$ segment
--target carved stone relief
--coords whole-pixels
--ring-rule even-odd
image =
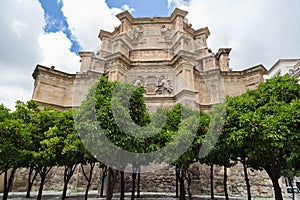
[[[157,86],[156,76],[150,76],[146,77],[146,85],[145,83],[146,94],[150,95],[154,95],[156,94]]]
[[[140,24],[135,30],[134,28],[132,42],[134,44],[140,42],[143,38],[144,30],[143,32],[143,28]]]
[[[142,76],[138,76],[133,82],[134,86],[138,86],[145,87],[144,78]]]
[[[162,25],[161,28],[161,38],[165,40],[167,42],[171,42],[171,28],[166,26],[167,25]]]
[[[164,75],[163,75],[159,77],[157,87],[156,94],[161,94],[163,95],[168,94],[172,94],[173,90],[172,83],[171,85],[171,80],[167,80]]]
[[[166,77],[165,75],[157,76],[154,75],[150,76],[145,76],[147,77],[140,76],[136,77],[132,82],[135,86],[140,86],[144,87],[147,95],[169,95],[173,93],[173,88],[171,80],[167,78]]]

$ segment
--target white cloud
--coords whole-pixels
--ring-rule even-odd
[[[20,22],[18,19],[14,19],[13,24],[12,22],[12,27],[19,38],[22,37],[22,33],[23,31],[27,26],[24,22]]]
[[[38,1],[10,0],[4,0],[1,5],[0,10],[0,22],[1,26],[0,39],[1,46],[0,51],[0,87],[1,93],[0,98],[0,102],[12,109],[13,109],[15,101],[20,100],[25,101],[30,100],[32,96],[34,80],[31,76],[36,65],[39,64],[49,67],[54,65],[59,70],[71,73],[78,71],[80,63],[79,61],[80,57],[70,51],[72,43],[63,32],[49,33],[45,33],[43,29],[45,25],[58,27],[61,30],[65,29],[62,22],[49,17],[44,18],[44,11]],[[87,2],[83,2],[80,0],[57,0],[58,4],[63,3],[62,10],[67,18],[72,34],[73,39],[77,39],[85,51],[93,50],[101,43],[97,38],[100,28],[112,31],[114,27],[120,24],[115,15],[123,10],[117,8],[109,9],[104,0],[91,0]]]
[[[170,8],[177,7],[188,6],[191,0],[168,0],[168,6],[169,10]]]
[[[71,42],[64,33],[60,31],[60,32],[53,33],[49,33],[41,35],[38,40],[43,53],[43,59],[41,63],[40,64],[47,66],[55,66],[57,70],[63,71],[65,72],[72,73],[76,72],[74,70],[80,71],[79,70],[80,64],[79,60],[81,58],[74,53],[70,51],[72,44]]]
[[[44,17],[44,12],[39,2],[40,1],[10,0],[5,0],[1,2],[0,13],[0,22],[1,26],[0,39],[1,48],[0,49],[0,88],[1,92],[0,97],[0,104],[2,103],[11,109],[14,109],[14,103],[18,100],[26,101],[31,99],[33,90],[34,81],[31,75],[32,75],[34,69],[37,64],[44,64],[47,66],[56,65],[58,69],[74,73],[79,69],[79,57],[75,54],[70,52],[71,42],[67,39],[65,35],[60,32],[52,34],[45,34],[43,28],[46,23]]]
[[[211,33],[208,43],[215,53],[220,47],[229,47],[233,48],[231,55],[231,66],[235,69],[243,69],[261,63],[268,68],[280,58],[299,58],[300,52],[300,36],[298,32],[300,28],[300,12],[298,11],[300,4],[299,0],[289,0],[285,1],[279,0],[245,0],[241,1],[229,0],[212,0],[208,1],[194,0],[168,0],[170,7],[175,6],[181,7],[189,12],[187,17],[195,29],[208,26]],[[63,32],[47,34],[42,30],[47,21],[60,26],[62,24],[50,19],[44,19],[44,12],[39,1],[11,0],[5,0],[1,2],[0,15],[1,30],[0,35],[0,88],[1,92],[0,101],[11,108],[14,102],[19,99],[25,101],[31,99],[34,81],[31,76],[36,64],[43,64],[47,66],[55,65],[56,69],[73,73],[79,70],[79,57],[70,52],[71,43]],[[114,15],[127,8],[126,4],[121,8],[109,8],[104,0],[90,0],[86,1],[78,0],[57,0],[57,3],[62,3],[62,10],[67,19],[72,36],[82,45],[84,51],[94,50],[101,43],[97,37],[100,29],[111,31],[121,23]],[[128,8],[131,12],[135,11],[129,4]]]
[[[125,11],[126,10],[131,13],[135,11],[135,8],[133,8],[129,6],[126,4],[125,4],[120,8],[123,8],[121,9]]]
[[[109,8],[104,0],[90,0],[86,1],[78,0],[62,0],[63,3],[62,10],[63,13],[67,19],[69,26],[70,30],[77,40],[81,45],[85,51],[91,51],[95,50],[100,43],[100,41],[97,37],[101,28],[108,31],[113,31],[114,27],[120,25],[119,20],[115,16],[115,14],[121,12],[122,10],[116,8],[112,9]]]
[[[192,0],[189,6],[183,3],[177,6],[183,7],[190,13],[186,16],[195,29],[207,26],[209,27],[211,34],[208,41],[209,46],[216,52],[221,47],[232,47],[232,53],[230,54],[231,60],[231,65],[235,70],[242,69],[263,63],[266,68],[270,68],[279,58],[292,58],[299,57],[300,53],[300,37],[298,31],[300,28],[299,18],[300,20],[300,13],[298,9],[300,6],[300,2],[296,0],[289,0],[285,1],[277,0],[245,0],[241,1],[229,0],[225,1],[221,0],[214,0],[206,1]]]
[[[21,100],[25,101],[31,99],[33,82],[31,75],[34,68],[41,58],[40,49],[37,39],[43,32],[44,21],[43,20],[43,11],[41,6],[38,1],[5,0],[1,2],[0,13],[0,22],[1,26],[0,39],[1,48],[0,49],[0,87],[1,93],[0,98],[0,102],[12,109],[16,100]]]

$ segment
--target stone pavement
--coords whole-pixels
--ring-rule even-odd
[[[175,200],[175,194],[171,193],[152,193],[148,192],[146,193],[141,193],[141,198],[135,198],[138,200]],[[45,191],[44,190],[42,199],[45,200],[56,200],[61,199],[61,196],[62,192],[60,191]],[[24,192],[13,192],[9,194],[9,200],[29,200],[26,198],[24,198],[26,193]],[[79,192],[73,191],[68,193],[68,195],[67,199],[74,200],[80,200],[84,199],[84,192]],[[98,195],[98,191],[90,191],[89,194],[89,200],[105,200],[105,198],[99,198]],[[195,200],[209,200],[211,196],[207,195],[194,195],[193,198]],[[254,197],[251,199],[256,200],[272,200],[275,198],[264,198]],[[246,197],[230,197],[231,200],[242,200],[247,199]],[[37,193],[38,192],[32,192],[31,194],[31,198],[29,199],[36,199]],[[217,200],[221,200],[226,199],[222,196],[215,195],[215,199]],[[118,194],[115,194],[113,200],[118,200],[119,198]],[[126,193],[126,198],[124,199],[130,199],[130,193]],[[284,200],[290,200],[290,198],[284,196]],[[296,196],[295,200],[300,200],[299,196],[295,195]],[[0,199],[2,199],[2,195],[0,192]]]

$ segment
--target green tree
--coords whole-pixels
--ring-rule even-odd
[[[32,152],[31,150],[32,158],[32,163],[34,168],[39,174],[41,179],[40,184],[37,200],[41,200],[45,180],[47,175],[50,171],[57,163],[57,158],[63,145],[61,140],[57,137],[53,137],[53,136],[57,130],[56,126],[60,117],[61,112],[50,107],[45,107],[38,115],[38,125],[36,134],[34,138],[34,143],[36,146]]]
[[[112,152],[101,138],[102,137],[108,138],[111,143],[126,151],[139,153],[144,152],[146,147],[144,139],[135,136],[134,134],[142,134],[136,129],[148,123],[150,120],[143,98],[143,89],[134,87],[130,84],[126,83],[113,82],[109,82],[106,78],[102,77],[91,89],[86,99],[75,113],[76,123],[80,136],[93,155],[106,156],[111,159],[111,163],[118,163],[121,173],[121,199],[124,199],[124,172],[126,165],[131,164],[136,167],[134,163],[121,157],[117,152]],[[111,177],[116,177],[112,169],[108,169],[109,174],[107,199],[112,196],[113,181]],[[98,128],[102,130],[102,135],[99,133]],[[133,177],[136,177],[135,173],[133,173]],[[97,158],[101,160],[98,156]]]
[[[24,144],[28,143],[28,135],[24,130],[25,124],[22,123],[22,120],[18,120],[13,118],[13,114],[4,106],[0,104],[0,175],[4,173],[4,187],[3,200],[5,200],[8,198],[8,194],[11,188],[13,178],[15,172],[18,168],[22,166],[22,162],[24,162],[24,157],[26,157],[26,153]],[[8,176],[10,172],[10,176]]]
[[[51,140],[55,142],[48,142],[48,149],[53,149],[55,153],[58,166],[64,166],[64,183],[63,190],[62,199],[66,198],[68,184],[74,173],[77,167],[80,163],[84,162],[85,149],[79,138],[75,129],[73,117],[73,110],[68,110],[64,112],[61,112],[57,123],[48,133],[51,133],[51,135],[48,135]]]
[[[25,150],[27,153],[24,155],[22,165],[21,167],[29,168],[28,178],[27,183],[27,187],[26,198],[30,198],[30,194],[32,186],[36,178],[37,174],[38,173],[34,170],[32,156],[31,157],[31,152],[38,149],[35,149],[40,145],[36,145],[37,141],[38,140],[35,140],[37,134],[38,124],[38,113],[40,112],[39,105],[38,103],[32,100],[30,100],[25,103],[21,101],[17,101],[16,104],[16,109],[13,113],[13,117],[16,119],[22,120],[22,123],[27,125],[24,127],[24,131],[28,134],[28,141],[25,145],[26,145]]]
[[[231,147],[230,156],[231,160],[242,163],[244,174],[244,178],[246,183],[247,191],[247,196],[248,200],[251,200],[251,187],[247,169],[251,167],[248,153],[251,151],[251,143],[247,142],[242,142],[240,135],[245,135],[244,131],[247,130],[241,128],[242,124],[240,122],[240,118],[247,110],[249,106],[250,108],[253,101],[250,97],[249,99],[247,94],[241,96],[228,98],[226,100],[226,114],[227,112],[226,121],[224,124],[223,133],[227,135],[227,144]],[[239,142],[236,141],[239,140]]]
[[[83,153],[84,151],[84,155],[83,162],[81,162],[81,168],[84,176],[87,181],[87,184],[85,194],[85,200],[89,199],[88,198],[88,195],[89,189],[91,185],[92,175],[93,175],[93,171],[97,163],[99,163],[99,165],[101,165],[94,156],[92,156],[90,152],[84,147],[82,148],[84,148]],[[88,171],[83,167],[85,166],[89,166],[89,170]],[[83,145],[82,142],[81,145]]]
[[[223,185],[225,197],[227,199],[229,199],[227,185],[227,169],[231,167],[236,163],[232,159],[232,152],[234,151],[233,146],[228,143],[229,134],[224,131],[226,127],[226,109],[225,104],[218,104],[220,105],[215,105],[210,113],[211,119],[210,123],[210,127],[207,136],[206,134],[204,145],[209,146],[210,151],[208,153],[204,158],[200,159],[202,162],[207,164],[211,166],[211,176],[210,174],[211,182],[211,197],[214,198],[213,185],[213,166],[215,165],[222,166],[224,169]]]
[[[255,169],[264,169],[269,176],[273,184],[276,200],[283,200],[280,185],[279,187],[278,179],[285,174],[286,169],[291,169],[294,163],[299,160],[299,154],[300,150],[299,143],[300,139],[299,130],[299,108],[300,86],[296,80],[286,75],[282,77],[277,77],[270,79],[265,82],[260,84],[257,89],[249,91],[242,95],[237,97],[229,97],[226,99],[228,116],[237,115],[226,122],[226,126],[230,128],[232,132],[231,136],[233,141],[240,147],[244,147],[244,152],[247,156],[247,162],[249,166]]]
[[[185,199],[185,188],[184,183],[186,179],[188,184],[187,186],[189,198],[193,198],[190,189],[191,183],[191,179],[189,171],[189,167],[191,164],[199,161],[199,153],[204,136],[207,132],[209,124],[209,116],[201,111],[193,111],[186,108],[180,104],[177,104],[168,112],[166,122],[162,129],[162,135],[165,139],[165,144],[162,144],[163,146],[167,144],[177,146],[180,141],[186,139],[188,140],[192,138],[191,144],[183,154],[172,164],[176,166],[176,171],[179,176],[180,188],[180,199]]]

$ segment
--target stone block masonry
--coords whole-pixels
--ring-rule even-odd
[[[164,169],[151,173],[141,173],[141,192],[175,193],[176,189],[176,181],[175,167],[170,166]],[[195,162],[189,169],[192,177],[191,190],[193,195],[206,195],[210,194],[210,173],[209,166]],[[249,170],[249,176],[251,187],[251,192],[253,196],[268,197],[273,197],[272,183],[264,171],[253,171]],[[242,166],[238,165],[228,169],[228,187],[229,195],[233,196],[246,197],[247,193]],[[51,190],[62,191],[63,187],[63,168],[56,167],[51,170],[46,179],[44,190]],[[81,167],[78,167],[75,172],[69,184],[68,188],[69,190],[84,191],[87,183],[82,172]],[[13,191],[17,192],[26,191],[27,185],[28,169],[22,168],[17,171],[13,185]],[[223,182],[223,167],[214,166],[214,186],[215,194],[224,195]],[[94,170],[92,181],[91,190],[99,190],[99,182],[102,172],[97,166]],[[131,192],[131,174],[126,173],[125,178],[125,192]],[[32,187],[32,191],[37,191],[39,186],[39,176]],[[120,190],[120,174],[118,180],[115,184],[115,191],[117,194]]]

